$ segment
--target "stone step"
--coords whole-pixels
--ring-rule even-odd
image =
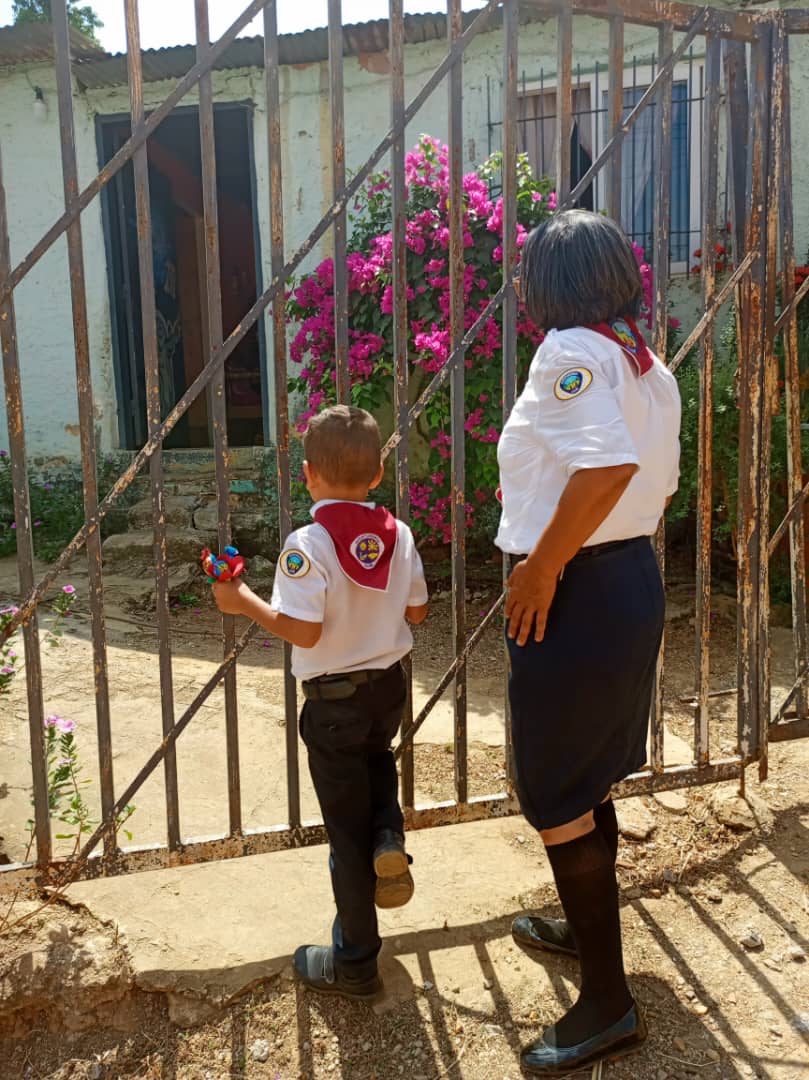
[[[102,552],[104,564],[114,568],[119,568],[130,565],[139,567],[154,566],[153,537],[151,530],[136,530],[126,533],[113,535],[104,542]],[[169,530],[167,536],[168,557],[170,564],[191,563],[198,563],[203,547],[216,547],[216,532],[208,533],[189,528]]]
[[[231,515],[231,529],[234,542],[239,551],[247,557],[260,555],[274,560],[278,552],[277,531],[264,513],[255,510],[235,509]],[[218,527],[218,510],[215,502],[210,502],[196,509],[193,516],[194,527],[202,532],[216,535]]]
[[[171,527],[180,527],[191,528],[193,521],[194,511],[199,502],[199,497],[191,493],[181,495],[166,495],[164,499],[166,524]],[[129,512],[129,520],[131,528],[136,531],[140,530],[149,531],[152,527],[152,505],[151,498],[145,498],[133,505]]]

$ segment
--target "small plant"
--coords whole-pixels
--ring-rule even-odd
[[[65,619],[71,617],[73,599],[76,593],[75,587],[70,584],[63,586],[53,605],[53,609],[56,614],[56,620],[46,633],[45,640],[50,647],[57,647],[63,634],[62,624]]]
[[[0,694],[7,692],[14,678],[18,655],[15,645],[15,640],[12,636],[0,646]],[[13,606],[0,609],[0,630],[4,629],[18,612],[18,608]]]

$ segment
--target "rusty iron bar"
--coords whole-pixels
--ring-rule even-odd
[[[408,417],[409,401],[407,263],[406,228],[407,194],[405,179],[405,146],[403,133],[395,140],[391,149],[391,174],[393,253],[393,323],[394,407],[395,427],[404,436],[395,451],[396,503],[397,516],[407,524],[410,519],[409,421]],[[389,0],[389,53],[391,76],[391,126],[399,129],[405,106],[404,15],[403,0]],[[401,759],[402,804],[406,808],[413,807],[415,799],[414,755],[411,743],[406,746]],[[407,702],[402,720],[403,731],[413,720],[412,657],[408,656],[404,662],[408,691]]]
[[[727,39],[722,44],[725,85],[725,95],[727,104],[728,178],[730,190],[730,218],[732,226],[732,241],[734,254],[745,249],[747,152],[749,109],[746,47],[744,43]]]
[[[142,323],[143,357],[146,386],[147,423],[150,435],[159,426],[161,418],[160,392],[149,179],[147,148],[145,143],[134,152],[133,163],[138,245],[138,260]],[[169,569],[168,565],[162,452],[158,450],[149,461],[153,527],[158,651],[161,694],[161,714],[163,735],[167,734],[174,725],[174,701],[170,622]],[[125,0],[125,9],[131,124],[134,133],[145,120],[139,17],[137,0]],[[180,846],[181,835],[176,755],[174,748],[167,753],[164,763],[167,839],[169,850],[176,850]]]
[[[809,11],[802,8],[796,8],[785,11],[786,28],[787,34],[809,34]]]
[[[694,720],[694,761],[704,765],[709,759],[711,604],[711,573],[713,482],[713,431],[715,335],[712,325],[702,339],[702,361],[699,374],[698,458],[697,497],[696,634],[695,691],[697,702]],[[702,158],[702,211],[701,244],[704,255],[701,270],[701,291],[703,308],[710,309],[716,295],[716,278],[714,253],[718,233],[716,221],[718,193],[718,148],[721,81],[721,42],[713,35],[709,35],[706,42],[705,83]]]
[[[357,192],[372,169],[438,86],[446,73],[458,60],[467,46],[488,24],[489,19],[502,0],[489,0],[465,31],[460,41],[450,46],[445,57],[405,111],[402,128],[391,129],[364,164],[348,182],[343,199],[329,208],[295,253],[285,264],[256,302],[184,393],[156,432],[136,454],[100,505],[97,516],[86,521],[34,588],[22,601],[17,615],[0,634],[0,643],[6,640],[29,615],[59,574],[85,543],[88,536],[99,528],[101,522],[118,499],[129,486],[155,450],[217,373],[221,366],[238,346],[276,296],[283,292],[290,277],[330,227],[333,217]],[[500,292],[493,298],[492,307],[497,306],[503,297]],[[474,324],[478,329],[484,324],[481,318]]]
[[[653,259],[654,290],[653,303],[653,335],[655,352],[665,361],[667,344],[669,259],[670,254],[671,165],[673,64],[659,81],[655,99],[654,134],[655,156],[655,208],[654,212],[655,232]],[[660,772],[664,766],[664,693],[666,637],[664,629],[657,660],[654,690],[651,711],[651,763],[654,773]],[[666,565],[666,536],[664,516],[659,523],[655,538],[655,547],[661,574],[665,580]],[[660,59],[671,56],[674,50],[673,31],[669,23],[660,28],[658,38],[658,55]]]
[[[708,309],[702,316],[681,346],[673,359],[668,363],[669,371],[675,373],[691,351],[701,340],[708,328],[712,326],[719,312],[736,288],[753,265],[760,257],[760,251],[752,250],[747,252],[742,260],[726,281]]]
[[[196,62],[161,104],[149,116],[138,134],[129,138],[83,190],[79,193],[69,209],[65,211],[24,258],[0,282],[0,301],[7,297],[82,212],[134,155],[135,150],[146,143],[147,139],[199,81],[205,70],[214,64],[247,26],[261,11],[268,0],[251,0],[250,4],[232,24],[212,48],[205,63]]]
[[[559,203],[564,203],[570,191],[571,181],[572,94],[573,13],[571,6],[566,4],[559,12],[557,18],[557,75],[555,141],[556,190]]]
[[[770,727],[781,722],[784,718],[787,712],[801,692],[804,684],[809,674],[809,661],[807,661],[798,672],[792,687],[783,702],[771,723]]]
[[[694,11],[694,5],[673,0],[625,0],[619,5],[628,20],[634,24],[658,28],[668,22],[674,31],[685,31],[689,29]],[[767,22],[768,14],[717,10],[713,31],[722,37],[729,36],[742,41],[753,42],[761,25]],[[528,9],[532,8],[546,12],[551,16],[570,6],[579,15],[609,20],[616,10],[615,0],[572,0],[521,0],[522,6]]]
[[[491,624],[503,605],[506,593],[502,593],[492,606],[467,640],[462,649],[440,680],[435,689],[413,722],[402,734],[394,752],[397,761],[401,756],[405,746],[412,743],[416,734],[448,687],[456,678],[458,674],[466,669],[468,659],[486,630]]]
[[[519,13],[518,0],[505,0],[503,13],[504,87],[502,186],[503,208],[503,281],[504,295],[502,319],[502,408],[504,425],[515,403],[517,392],[517,296],[513,284],[517,263],[517,149],[518,87]],[[504,636],[503,651],[503,673],[506,775],[509,783],[514,784],[514,764],[510,706],[508,691],[508,656]],[[510,573],[510,557],[504,553],[502,560],[502,577],[504,589]]]
[[[610,138],[614,138],[618,132],[622,123],[624,94],[623,87],[624,59],[624,19],[622,14],[616,13],[610,17],[609,25],[608,98]],[[612,153],[609,170],[607,207],[610,217],[620,223],[622,219],[622,172],[623,140],[617,139]]]
[[[770,743],[776,743],[809,738],[809,718],[799,719],[795,718],[786,723],[770,723],[768,739]]]
[[[212,367],[224,338],[222,307],[221,272],[219,237],[215,125],[211,71],[209,67],[199,81],[199,123],[203,203],[205,290],[207,337],[210,353],[204,362]],[[221,552],[231,542],[227,415],[224,365],[217,365],[217,370],[209,385],[209,415],[212,420],[218,515],[218,540]],[[231,832],[240,832],[242,825],[236,675],[235,666],[226,671],[224,686],[229,826]],[[205,60],[210,50],[208,0],[195,0],[195,19],[198,61]],[[223,655],[229,655],[235,644],[235,617],[222,615]]]
[[[782,267],[782,303],[785,308],[789,305],[795,292],[795,257],[793,192],[791,102],[790,79],[785,77],[781,81],[782,162],[780,204]],[[785,326],[783,335],[787,436],[787,480],[791,500],[799,496],[803,482],[802,441],[800,403],[800,377],[797,318],[794,312]],[[806,535],[804,515],[800,514],[790,525],[790,564],[794,658],[795,672],[801,671],[809,659],[806,618]],[[808,715],[807,686],[805,681],[798,696],[797,712],[802,719]],[[783,31],[783,62],[786,73],[790,71],[789,37]]]
[[[809,278],[807,278],[795,292],[795,294],[789,302],[785,302],[784,306],[775,323],[775,334],[781,333],[788,321],[793,318],[798,306],[806,296],[809,291]]]
[[[739,453],[737,569],[738,633],[738,732],[740,756],[747,761],[757,757],[759,740],[758,721],[759,693],[759,591],[761,552],[760,522],[762,518],[760,474],[763,467],[763,455],[761,415],[764,409],[763,392],[764,296],[766,273],[766,212],[768,153],[768,81],[767,42],[760,38],[754,47],[750,89],[752,106],[748,190],[748,212],[745,247],[760,252],[742,289],[742,308],[748,313],[739,344],[739,384],[742,396],[739,402]]]
[[[264,61],[267,105],[267,130],[270,196],[271,270],[274,279],[280,276],[284,262],[284,233],[281,112],[279,77],[279,48],[276,0],[270,0],[264,10]],[[277,495],[279,506],[279,550],[292,530],[289,405],[287,375],[287,346],[285,300],[283,293],[279,292],[273,298],[271,311],[272,325]],[[297,828],[301,823],[296,681],[291,671],[291,644],[283,642],[283,667],[288,820],[290,827]]]
[[[333,202],[338,202],[345,188],[346,171],[345,152],[343,43],[341,0],[328,0],[329,99],[331,116],[332,176],[332,188]],[[344,206],[334,217],[333,246],[335,321],[335,361],[337,401],[346,404],[351,403],[348,332],[348,299],[346,258],[347,228],[346,210]]]
[[[33,534],[28,475],[24,415],[14,299],[13,294],[0,303],[0,350],[2,357],[6,412],[16,533],[17,566],[20,591],[26,593],[34,584]],[[52,860],[52,851],[44,729],[42,666],[39,636],[38,615],[35,610],[22,629],[24,649],[34,809],[34,833],[37,863],[42,867]],[[9,224],[3,178],[2,157],[0,152],[0,274],[7,272],[10,266]]]
[[[623,120],[619,128],[612,136],[597,156],[594,162],[565,198],[559,200],[559,210],[568,209],[573,206],[600,172],[604,165],[610,161],[616,145],[620,145],[630,132],[639,116],[657,95],[660,85],[671,76],[676,64],[681,58],[697,34],[707,31],[716,32],[716,9],[700,8],[693,17],[685,34],[678,45],[664,62],[662,56],[657,74],[634,107]]]
[[[89,343],[86,289],[81,221],[76,215],[67,230],[67,239],[81,450],[84,509],[86,521],[94,519],[98,512],[98,487],[95,436],[95,413]],[[113,760],[111,738],[109,689],[103,592],[101,533],[98,529],[87,539],[88,595],[91,617],[94,684],[98,746],[99,780],[104,837],[105,857],[112,857],[116,847],[115,819],[112,813],[114,798]],[[58,3],[52,8],[52,22],[60,131],[60,142],[65,209],[75,206],[79,191],[72,95],[72,80],[68,21],[66,4]]]
[[[465,362],[454,364],[450,378],[451,492],[452,633],[456,657],[464,650],[466,639],[466,585],[465,414]],[[450,348],[456,351],[464,335],[464,203],[463,180],[463,68],[459,61],[448,77],[449,171],[449,218]],[[454,680],[454,767],[456,800],[464,804],[468,797],[467,682],[465,668],[460,668]],[[458,42],[462,33],[462,17],[461,0],[447,0],[447,32],[450,43]]]

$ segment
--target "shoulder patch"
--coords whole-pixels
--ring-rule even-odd
[[[311,568],[311,564],[307,555],[299,549],[289,549],[282,552],[279,558],[279,566],[283,573],[288,577],[294,579],[306,576]]]
[[[566,371],[558,377],[554,385],[554,396],[561,401],[568,400],[584,392],[591,384],[593,380],[592,372],[585,368],[574,368]]]

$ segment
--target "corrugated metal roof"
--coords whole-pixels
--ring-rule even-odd
[[[47,61],[54,57],[52,30],[49,22],[26,22],[19,24],[0,28],[0,67]],[[70,28],[70,36],[71,50],[74,60],[106,55],[101,47],[96,45],[75,29]]]
[[[181,78],[195,63],[195,45],[184,45],[143,52],[143,75],[145,81],[174,80]],[[279,37],[279,54],[281,63],[287,65],[304,65],[325,61],[328,57],[328,33],[324,27]],[[106,55],[82,59],[74,64],[74,71],[79,82],[88,89],[97,89],[127,84],[127,60],[125,54]],[[388,20],[379,20],[343,27],[344,56],[376,53],[388,50]],[[215,65],[216,69],[223,70],[263,66],[263,37],[240,37],[224,52]],[[447,35],[446,14],[422,14],[405,16],[405,42],[412,45],[445,39]],[[473,11],[464,13],[464,27],[468,26],[478,12]],[[537,15],[521,12],[521,22],[535,21]],[[495,28],[500,22],[500,11],[491,16],[490,25]]]

